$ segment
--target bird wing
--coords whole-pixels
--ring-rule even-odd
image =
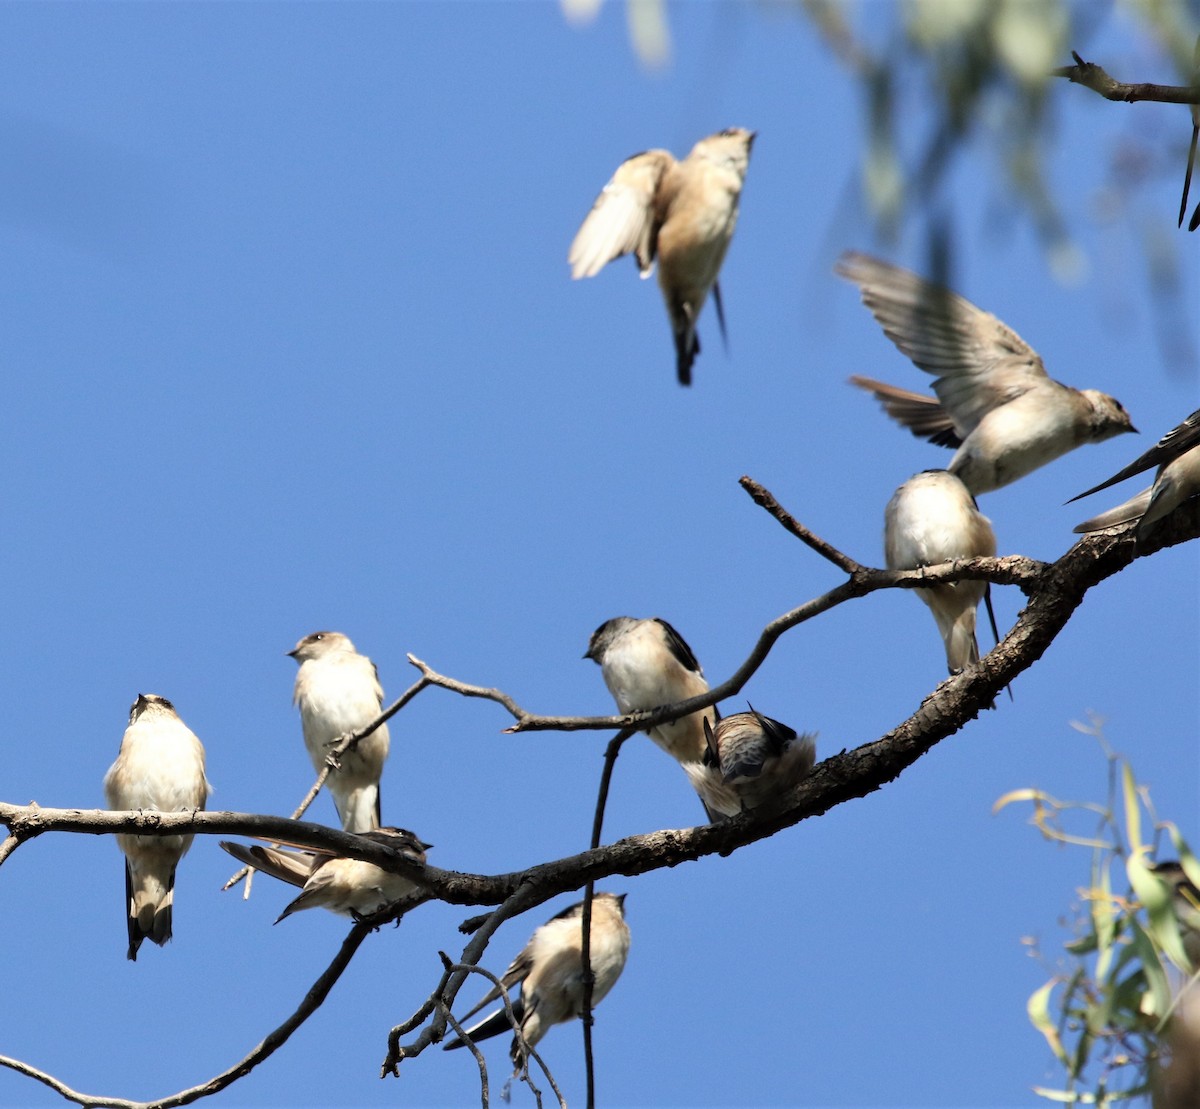
[[[690,647],[679,632],[672,625],[662,618],[654,617],[654,620],[663,630],[667,645],[673,655],[685,669],[698,674],[702,674],[702,669]]]
[[[220,846],[239,861],[294,886],[303,887],[315,869],[333,856],[307,851],[289,851],[257,845],[245,845],[228,841],[220,841]]]
[[[836,272],[859,286],[863,301],[895,345],[921,369],[935,376],[934,389],[960,438],[965,438],[989,411],[1034,388],[1057,385],[1047,375],[1040,356],[1011,328],[959,295],[912,272],[861,252],[846,252],[835,265]]]
[[[655,249],[656,215],[655,197],[662,178],[676,161],[667,150],[651,150],[634,156],[623,162],[601,192],[579,229],[570,247],[568,258],[573,278],[594,276],[610,261],[630,252],[635,253],[641,275],[648,276],[652,269]]]

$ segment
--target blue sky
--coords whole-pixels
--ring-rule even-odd
[[[5,801],[94,808],[137,692],[168,695],[207,747],[214,808],[287,814],[312,782],[291,697],[294,642],[319,627],[343,630],[374,660],[392,697],[414,680],[406,651],[461,680],[502,687],[537,712],[609,713],[599,669],[580,657],[595,626],[615,614],[665,616],[686,636],[714,682],[736,668],[766,621],[839,583],[835,570],[790,538],[736,486],[748,472],[816,532],[863,562],[881,562],[882,507],[902,480],[949,457],[888,424],[848,374],[924,385],[830,268],[845,247],[921,267],[920,225],[892,245],[875,242],[858,187],[863,95],[800,17],[764,6],[680,5],[670,10],[675,62],[656,75],[638,66],[617,3],[579,30],[553,4],[5,4],[0,10],[0,358],[9,384],[3,416]],[[1105,764],[1070,722],[1098,712],[1165,814],[1197,843],[1198,571],[1195,545],[1161,553],[1099,587],[1044,658],[1002,702],[882,791],[725,858],[603,884],[624,893],[634,942],[625,975],[597,1012],[598,1092],[607,1105],[1023,1106],[1054,1069],[1023,1008],[1047,973],[1024,953],[1023,935],[1057,946],[1056,922],[1088,875],[1085,855],[1043,844],[1015,810],[992,817],[993,800],[1022,785],[1099,800]],[[57,835],[27,844],[0,869],[7,951],[1,1048],[94,1095],[159,1097],[223,1070],[291,1011],[343,939],[345,921],[313,912],[270,926],[289,894],[261,879],[250,902],[217,891],[234,866],[212,841],[198,840],[178,872],[175,942],[126,963],[120,854],[106,839]],[[1137,489],[1133,484],[1067,508],[1062,502],[1123,465],[1197,406],[1196,365],[1164,364],[1140,237],[1180,251],[1180,304],[1196,304],[1200,239],[1173,230],[1188,123],[1178,108],[1112,105],[1067,84],[1054,88],[1047,170],[1085,264],[1077,283],[1058,284],[1031,229],[1007,207],[1002,169],[982,144],[970,144],[935,204],[956,228],[957,287],[1036,346],[1054,377],[1118,395],[1143,433],[1078,451],[982,501],[1003,552],[1057,558],[1079,520]],[[499,707],[426,691],[393,722],[383,816],[434,843],[430,861],[454,870],[504,872],[586,847],[606,734],[505,736]],[[586,283],[569,281],[566,248],[599,189],[623,157],[655,145],[683,154],[701,136],[733,124],[758,129],[737,236],[721,274],[731,347],[725,355],[709,308],[692,390],[677,387],[659,292],[622,262]],[[478,1077],[469,1055],[430,1052],[381,1083],[386,1032],[429,996],[464,910],[431,905],[368,941],[328,1002],[282,1051],[216,1104],[449,1106],[473,1103]],[[818,757],[870,741],[906,717],[944,676],[942,648],[926,608],[897,591],[848,605],[785,636],[746,692],[759,710],[818,736]],[[626,745],[609,802],[608,838],[695,823],[701,810],[679,769],[643,738]],[[1111,13],[1077,47],[1129,79],[1175,80],[1165,60]],[[1116,219],[1103,191],[1108,151],[1137,137],[1157,157],[1156,174]],[[541,1047],[572,1104],[584,1098],[578,1024],[555,1029]],[[498,971],[563,899],[501,929],[486,963]],[[0,1105],[59,1105],[47,1090],[0,1070]],[[923,89],[901,88],[906,119],[924,119]],[[1011,625],[1022,598],[998,590],[998,618]],[[503,1042],[488,1051],[494,1082],[505,1075]]]

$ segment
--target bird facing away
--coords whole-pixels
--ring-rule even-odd
[[[997,545],[990,521],[980,513],[974,499],[960,479],[948,471],[931,470],[915,475],[897,489],[885,509],[884,547],[887,568],[894,570],[913,570],[954,560],[996,555]],[[965,580],[919,588],[914,592],[930,608],[943,640],[949,673],[955,674],[980,660],[976,634],[977,607],[987,594],[988,582]]]
[[[363,729],[380,716],[383,694],[375,666],[369,658],[358,653],[349,638],[339,632],[319,631],[304,637],[289,654],[299,663],[293,698],[301,716],[304,741],[316,772],[321,772],[330,748],[342,735]],[[340,766],[330,772],[326,782],[345,831],[364,832],[380,827],[380,779],[389,748],[389,732],[384,723],[339,758]]]
[[[106,801],[109,809],[170,812],[203,810],[212,788],[205,775],[205,751],[198,737],[180,720],[171,701],[153,694],[139,694],[132,706],[117,758],[103,779]],[[177,865],[192,843],[193,835],[160,836],[117,834],[116,842],[126,857],[125,875],[129,961],[135,961],[142,941],[147,938],[161,946],[172,937],[173,889]]]
[[[706,719],[704,725],[707,745],[702,762],[685,765],[685,770],[711,815],[732,816],[761,805],[770,797],[791,791],[812,769],[815,762],[815,735],[797,734],[793,729],[750,708],[749,712],[735,714],[720,720],[714,729]]]
[[[584,992],[582,978],[582,901],[562,911],[536,930],[526,946],[508,967],[500,982],[506,991],[521,983],[520,996],[511,1002],[521,1035],[514,1038],[509,1052],[514,1065],[519,1067],[522,1054],[521,1037],[534,1048],[552,1026],[582,1015]],[[610,991],[624,969],[630,945],[630,932],[624,917],[624,895],[596,891],[592,903],[589,960],[593,976],[592,1005],[597,1006]],[[464,1031],[474,1042],[488,1038],[512,1028],[503,1006]],[[495,986],[461,1019],[466,1020],[498,998],[501,990]],[[464,1039],[456,1039],[445,1045],[444,1051],[464,1046]]]
[[[336,914],[359,919],[420,890],[418,883],[369,863],[314,849],[294,850],[221,841],[220,846],[240,861],[294,886],[301,887],[303,891],[283,909],[275,923],[300,910],[322,907]],[[377,843],[395,849],[416,863],[424,864],[430,844],[422,842],[410,831],[394,827],[382,827],[358,834]]]
[[[677,375],[680,385],[691,385],[691,367],[701,348],[695,325],[711,288],[723,337],[726,332],[717,276],[736,227],[740,198],[755,133],[742,128],[729,128],[700,140],[685,159],[677,161],[669,151],[657,149],[635,155],[622,163],[600,194],[571,244],[568,257],[573,279],[595,276],[609,261],[633,252],[642,278],[649,277],[657,257],[659,283],[665,302],[675,342]]]
[[[1110,478],[1071,499],[1070,503],[1157,466],[1158,470],[1153,485],[1122,504],[1080,524],[1073,530],[1078,533],[1090,532],[1140,519],[1137,531],[1139,539],[1144,537],[1152,524],[1163,518],[1192,497],[1200,493],[1200,408],[1168,432],[1150,449]]]
[[[1092,389],[1077,390],[1050,379],[1038,354],[1001,321],[950,290],[899,267],[863,253],[846,252],[836,265],[836,272],[859,286],[863,301],[895,345],[921,369],[933,375],[937,399],[856,375],[849,381],[872,393],[894,420],[935,444],[958,449],[948,467],[976,496],[1011,483],[1086,442],[1098,442],[1135,429],[1122,405],[1110,396]]]
[[[608,620],[593,632],[585,656],[600,665],[603,678],[621,713],[650,710],[708,692],[709,687],[693,652],[680,634],[666,621],[660,618],[639,619],[623,616]],[[671,722],[659,724],[646,730],[651,739],[681,764],[700,763],[707,749],[704,730],[705,720],[715,724],[716,714],[712,707]]]

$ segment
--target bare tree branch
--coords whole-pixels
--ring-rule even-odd
[[[1090,89],[1109,100],[1126,102],[1149,101],[1178,104],[1200,104],[1200,86],[1194,85],[1179,86],[1163,85],[1145,82],[1127,83],[1116,81],[1098,64],[1084,61],[1077,52],[1071,51],[1076,65],[1053,69],[1050,75],[1061,77]]]
[[[753,500],[767,511],[787,530],[823,557],[847,573],[853,575],[863,571],[864,567],[807,529],[786,512],[771,493],[759,483],[748,476],[744,476],[739,479],[739,484],[743,487]]]
[[[609,776],[624,733],[688,714],[739,691],[783,632],[843,602],[885,588],[915,588],[925,584],[968,579],[1018,585],[1030,600],[1007,635],[977,664],[939,684],[910,717],[884,736],[825,759],[793,793],[755,811],[697,828],[655,831],[599,847],[606,779],[602,783],[590,850],[502,875],[474,875],[424,866],[384,845],[333,828],[266,815],[214,812],[121,812],[0,805],[0,821],[11,833],[0,847],[0,860],[26,840],[53,831],[101,835],[124,831],[145,835],[198,834],[244,834],[331,850],[416,880],[426,891],[353,926],[338,954],[293,1014],[238,1064],[207,1082],[162,1099],[143,1103],[81,1094],[31,1065],[1,1057],[0,1064],[39,1081],[78,1104],[126,1109],[171,1109],[224,1089],[270,1055],[320,1005],[372,927],[431,897],[455,904],[495,905],[464,948],[459,966],[474,969],[499,924],[552,898],[615,874],[636,875],[716,853],[726,854],[884,786],[973,717],[1007,684],[1041,658],[1091,589],[1141,557],[1200,536],[1200,497],[1176,511],[1140,543],[1133,525],[1086,535],[1050,565],[1018,557],[970,560],[901,573],[860,568],[842,585],[770,622],[735,675],[702,697],[627,717],[538,717],[526,713],[506,694],[442,678],[420,664],[424,674],[410,694],[430,683],[498,701],[519,721],[511,730],[558,727],[562,730],[622,728],[609,746],[605,775]],[[400,1060],[414,1057],[444,1037],[450,1009],[468,970],[448,972],[414,1019],[391,1030],[382,1074],[397,1074]],[[433,1019],[410,1045],[398,1040],[432,1015]]]

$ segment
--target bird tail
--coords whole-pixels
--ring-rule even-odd
[[[1152,489],[1148,488],[1121,504],[1081,523],[1074,528],[1075,533],[1089,533],[1125,523],[1141,518],[1146,512],[1151,503]]]
[[[474,1042],[490,1038],[507,1031],[511,1031],[513,1027],[505,1009],[501,1007],[486,1016],[478,1022],[465,1030],[464,1034]],[[524,1016],[524,1002],[519,997],[512,1006],[518,1028],[521,1024]],[[458,1049],[466,1044],[464,1038],[458,1037],[444,1045],[444,1050]]]
[[[135,868],[128,862],[126,868],[127,930],[129,945],[127,957],[130,961],[136,961],[138,951],[143,940],[148,938],[157,945],[163,946],[172,936],[173,889],[175,873],[174,867],[170,868],[165,883],[160,875],[143,868]]]
[[[952,419],[936,398],[887,384],[874,379],[854,374],[848,380],[852,384],[872,394],[890,418],[909,430],[916,437],[926,439],[936,445],[955,449],[963,444]]]
[[[337,810],[345,831],[355,833],[371,831],[381,827],[381,815],[380,792],[378,783],[366,783],[334,797]]]

